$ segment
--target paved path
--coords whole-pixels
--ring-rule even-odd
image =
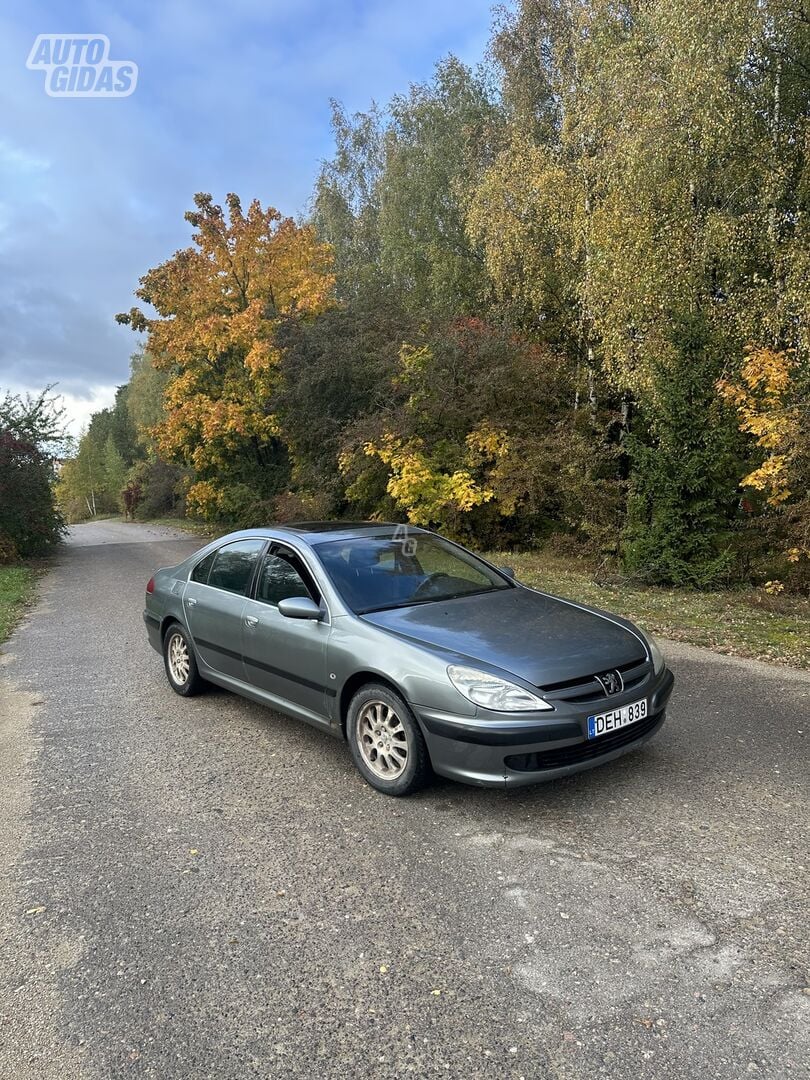
[[[44,585],[40,602],[4,650],[0,704],[0,1080],[231,1080],[259,1077],[375,1077],[676,1078],[800,1077],[808,1066],[807,801],[810,676],[682,646],[669,649],[678,680],[669,722],[648,749],[601,769],[544,787],[507,792],[466,788],[442,781],[413,800],[388,800],[363,785],[344,748],[329,737],[219,690],[186,702],[171,693],[141,624],[143,588],[154,567],[179,561],[196,542],[165,529],[109,522],[77,528]]]

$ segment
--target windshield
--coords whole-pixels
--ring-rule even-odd
[[[413,533],[403,540],[390,537],[358,537],[315,545],[318,556],[347,604],[358,614],[421,603],[449,600],[468,595],[510,588],[512,583],[473,555],[434,535]]]

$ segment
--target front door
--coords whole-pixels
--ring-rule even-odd
[[[247,600],[242,613],[242,647],[247,681],[302,714],[321,721],[328,719],[327,698],[329,691],[326,667],[326,645],[330,630],[325,607],[323,620],[302,620],[285,617],[278,610],[278,601],[291,597],[309,596],[317,603],[322,603],[317,585],[298,554],[284,545],[273,543],[264,557],[258,570],[252,599]]]
[[[245,677],[241,653],[242,613],[257,560],[266,542],[261,539],[247,539],[226,544],[194,568],[184,593],[184,604],[188,626],[197,652],[203,663],[216,672],[244,681]]]

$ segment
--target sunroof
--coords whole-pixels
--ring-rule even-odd
[[[396,523],[367,521],[338,521],[297,522],[285,523],[282,527],[304,532],[326,532],[384,528],[396,528]]]

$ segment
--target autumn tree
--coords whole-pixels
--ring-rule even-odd
[[[111,433],[105,443],[103,461],[105,492],[116,508],[121,508],[122,494],[126,483],[127,467]]]
[[[743,489],[764,501],[766,514],[786,525],[784,544],[789,562],[798,565],[800,575],[807,581],[810,565],[810,364],[786,353],[764,348],[752,348],[747,355],[736,380],[722,379],[719,385],[720,394],[736,410],[741,430],[754,441],[757,451],[755,467],[740,480]]]
[[[530,541],[547,533],[552,522],[570,519],[571,527],[581,526],[580,509],[568,498],[560,479],[571,468],[587,469],[588,443],[583,457],[580,430],[570,423],[570,374],[563,359],[523,335],[469,316],[430,324],[400,348],[397,368],[390,380],[387,400],[373,413],[347,429],[341,466],[349,486],[346,494],[367,512],[395,513],[417,524],[434,526],[480,542]],[[604,513],[615,513],[615,503],[605,492]]]
[[[734,571],[734,531],[740,519],[738,481],[743,467],[731,413],[718,402],[717,379],[738,367],[752,342],[794,346],[806,301],[794,284],[797,265],[804,265],[799,186],[805,149],[786,133],[807,130],[795,84],[798,68],[784,39],[794,21],[787,5],[680,1],[652,4],[635,12],[610,61],[611,85],[624,108],[614,113],[611,143],[601,157],[602,192],[594,214],[593,259],[588,290],[605,366],[612,383],[633,395],[644,421],[629,444],[632,475],[625,554],[630,568],[658,580],[710,582]],[[784,95],[789,81],[795,85],[790,107]]]
[[[100,414],[93,414],[88,428],[80,436],[75,454],[63,463],[56,486],[56,495],[59,505],[67,520],[73,523],[104,513],[116,510],[116,500],[108,494],[105,470],[105,448],[107,444],[109,411],[105,410]]]
[[[207,194],[195,196],[196,209],[185,216],[194,229],[193,244],[142,277],[137,296],[157,313],[151,316],[136,308],[116,318],[147,334],[147,349],[156,367],[169,373],[164,395],[166,417],[155,430],[158,451],[165,459],[190,469],[194,478],[187,494],[189,509],[208,518],[248,519],[267,514],[266,501],[285,486],[288,475],[286,452],[280,437],[274,397],[278,382],[279,352],[275,336],[281,319],[309,317],[327,308],[334,283],[330,248],[317,239],[312,226],[300,226],[254,200],[245,213],[237,196],[227,196],[227,215]]]
[[[188,470],[179,465],[163,460],[158,453],[156,434],[166,420],[165,391],[170,379],[170,373],[164,368],[157,368],[148,352],[140,349],[131,356],[126,404],[139,450],[138,457],[128,471],[125,483],[125,501],[131,514],[148,518],[176,514],[183,506],[182,494],[188,477]]]
[[[578,405],[586,394],[590,409],[604,396],[621,417],[622,469],[627,474],[629,502],[623,549],[626,566],[652,580],[719,580],[734,564],[731,533],[739,515],[736,483],[741,469],[732,416],[717,398],[716,380],[744,354],[747,342],[761,342],[801,326],[800,246],[794,242],[803,220],[797,200],[806,138],[797,83],[804,55],[790,4],[657,2],[642,6],[598,0],[525,0],[503,17],[492,46],[502,77],[511,136],[473,196],[467,229],[482,243],[500,301],[578,360]]]
[[[306,321],[288,320],[279,330],[278,342],[282,352],[281,381],[277,397],[280,428],[292,462],[291,482],[304,498],[319,499],[320,513],[341,514],[347,507],[344,478],[338,468],[347,428],[363,427],[391,403],[392,383],[398,375],[401,344],[418,333],[419,319],[402,309],[392,296],[365,288],[356,294],[351,304],[343,304]]]

